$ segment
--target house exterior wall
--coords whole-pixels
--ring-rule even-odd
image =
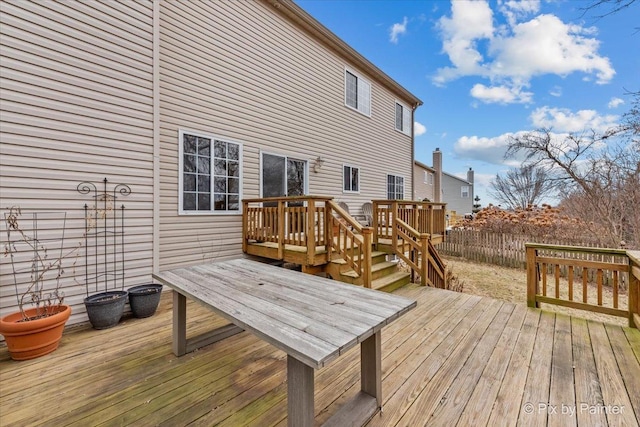
[[[424,200],[425,198],[432,202],[435,202],[434,187],[435,189],[435,174],[433,170],[418,162],[414,162],[414,186],[413,184],[414,193],[413,200]]]
[[[241,215],[178,215],[179,191],[179,130],[185,129],[226,138],[243,144],[243,198],[260,197],[260,151],[293,156],[309,162],[308,190],[310,194],[332,196],[349,204],[351,213],[358,212],[365,201],[386,198],[387,173],[404,176],[404,198],[412,198],[412,138],[395,129],[395,100],[410,104],[411,100],[400,98],[377,80],[308,33],[306,29],[285,18],[270,2],[254,1],[250,2],[161,2],[161,87],[160,185],[161,191],[160,235],[160,264],[162,268],[200,262],[204,259],[241,255]],[[345,106],[345,66],[353,70],[371,83],[371,118]],[[360,193],[342,193],[342,170],[344,164],[360,168]],[[325,161],[317,173],[313,171],[314,160],[319,156]]]
[[[455,211],[457,215],[461,216],[472,212],[473,204],[473,184],[461,179],[446,173],[442,173],[442,183],[443,187],[442,192],[442,201],[447,204],[447,211],[450,212]],[[464,185],[469,187],[469,197],[465,198],[461,198],[461,189]]]
[[[126,206],[126,268],[125,287],[148,281],[152,272],[153,184],[153,110],[152,106],[153,62],[153,4],[149,2],[39,2],[3,0],[0,4],[1,105],[0,150],[0,209],[19,205],[23,212],[67,211],[66,243],[74,246],[81,237],[84,224],[83,205],[92,204],[91,198],[76,191],[78,184],[84,181],[100,183],[106,176],[112,184],[125,183],[130,185],[133,194],[121,200]],[[70,323],[86,320],[84,305],[84,256],[67,260],[78,264],[76,268],[67,267],[61,283],[66,303],[72,305],[73,314]],[[3,256],[0,261],[0,316],[16,311],[17,307],[9,258]],[[7,225],[0,226],[4,246]],[[71,279],[72,269],[79,281]]]

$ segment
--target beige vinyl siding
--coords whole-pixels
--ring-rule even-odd
[[[18,204],[26,212],[64,211],[68,213],[66,242],[71,247],[81,238],[83,228],[83,205],[92,205],[92,199],[75,191],[79,182],[88,181],[100,184],[106,176],[111,186],[120,183],[130,184],[132,194],[117,201],[126,206],[125,287],[150,281],[152,269],[153,235],[153,5],[151,1],[32,2],[19,0],[0,2],[1,83],[0,180],[1,209]],[[84,256],[80,256],[76,269],[67,268],[63,284],[65,302],[72,305],[73,313],[70,324],[87,320],[84,307]],[[0,314],[4,315],[17,309],[8,259],[2,258]],[[72,269],[79,283],[70,278]]]
[[[327,195],[349,202],[352,212],[357,212],[364,201],[386,197],[386,175],[390,173],[405,176],[405,198],[411,198],[412,138],[395,131],[395,102],[398,96],[381,85],[374,76],[366,74],[281,15],[266,1],[246,2],[161,2],[161,179],[160,268],[199,261],[208,256],[236,256],[241,254],[241,216],[227,215],[178,216],[178,131],[184,129],[225,137],[243,144],[243,198],[259,197],[259,173],[260,151],[291,156],[309,161],[309,193]],[[345,67],[351,68],[371,83],[371,117],[367,117],[345,106],[344,87]],[[345,162],[360,168],[360,194],[342,194],[342,167]],[[319,172],[313,173],[313,162],[320,155],[325,161]]]
[[[414,197],[412,197],[416,200],[422,200],[427,197],[431,201],[435,201],[434,192],[434,187],[433,183],[425,182],[425,173],[432,175],[432,180],[434,179],[432,171],[426,169],[419,165],[414,163],[414,184],[413,182]]]

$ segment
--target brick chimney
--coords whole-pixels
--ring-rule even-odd
[[[437,147],[433,154],[433,166],[432,166],[435,171],[434,178],[434,187],[433,192],[434,198],[434,202],[438,203],[442,202],[442,175],[443,171],[442,166],[442,152]]]

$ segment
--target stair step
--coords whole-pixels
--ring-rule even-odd
[[[380,290],[387,292],[391,292],[409,283],[410,283],[410,273],[401,271],[398,271],[383,277],[377,279],[372,281],[372,289]]]
[[[398,265],[394,262],[385,261],[379,263],[373,264],[371,269],[372,279],[379,277],[384,274],[384,270],[388,270],[395,269]],[[354,279],[360,276],[353,270],[347,270],[349,271],[342,272],[341,275]]]

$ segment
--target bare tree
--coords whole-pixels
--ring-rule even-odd
[[[638,139],[640,129],[639,94],[635,93],[635,100],[632,108],[621,125],[602,133],[591,131],[576,135],[560,136],[552,133],[550,129],[543,129],[510,139],[506,157],[524,154],[526,161],[526,165],[546,167],[554,177],[555,182],[562,183],[560,187],[562,202],[576,215],[593,223],[592,232],[600,234],[602,229],[607,230],[601,237],[602,244],[617,246],[624,242],[629,247],[640,248],[640,143]]]
[[[545,198],[555,196],[556,181],[550,175],[546,169],[529,163],[518,168],[513,168],[508,171],[505,176],[496,175],[495,179],[491,181],[489,193],[497,200],[511,209],[524,208],[538,204]]]

